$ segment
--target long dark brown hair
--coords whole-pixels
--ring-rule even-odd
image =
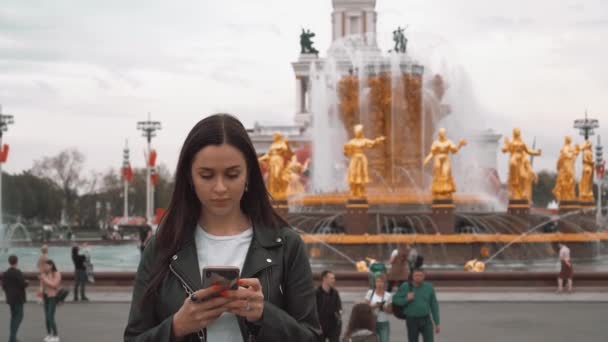
[[[201,149],[211,145],[216,145],[228,144],[237,149],[242,153],[245,159],[248,173],[247,178],[247,188],[240,202],[240,208],[249,218],[255,226],[269,228],[277,228],[288,225],[273,209],[262,175],[254,147],[245,128],[239,120],[230,114],[215,114],[205,118],[197,123],[188,134],[182,147],[176,169],[174,189],[167,209],[160,223],[156,234],[155,253],[155,267],[144,295],[141,304],[154,302],[156,295],[169,268],[170,259],[180,248],[186,242],[194,238],[195,227],[201,213],[201,204],[195,193],[191,176],[191,169],[194,157]]]
[[[374,314],[370,305],[366,303],[358,303],[353,306],[347,329],[344,337],[349,338],[355,331],[365,329],[375,333],[376,323],[376,318]]]

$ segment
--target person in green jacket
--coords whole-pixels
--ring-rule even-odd
[[[421,269],[414,270],[412,283],[405,283],[400,286],[398,291],[393,297],[392,301],[393,305],[402,307],[406,316],[406,324],[408,332],[408,342],[417,342],[420,334],[422,334],[424,342],[433,342],[434,338],[434,332],[439,334],[440,330],[440,326],[439,307],[433,286],[429,283],[424,281],[425,277],[425,272]]]

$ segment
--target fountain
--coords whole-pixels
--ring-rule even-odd
[[[607,236],[593,219],[592,208],[555,213],[531,208],[531,185],[535,176],[529,156],[540,155],[540,151],[526,148],[519,130],[503,145],[503,151],[512,154],[508,193],[502,190],[495,167],[499,136],[471,119],[480,112],[462,68],[450,68],[443,58],[439,68],[428,62],[434,58],[402,48],[383,53],[378,44],[383,37],[370,32],[335,37],[325,59],[314,56],[301,56],[300,67],[308,62],[307,99],[312,116],[310,132],[312,137],[311,174],[306,192],[288,196],[287,220],[301,232],[315,260],[323,263],[340,260],[345,254],[358,261],[368,257],[385,260],[396,243],[415,243],[431,267],[460,269],[467,260],[477,259],[480,263],[492,253],[491,265],[498,268],[500,261],[510,268],[535,262],[546,265],[554,265],[556,241],[570,242],[573,256],[580,259],[599,260],[606,247]],[[443,168],[443,153],[434,154],[433,141],[443,126],[459,139],[465,138],[470,142],[463,151],[453,156],[451,174],[443,181],[456,184],[456,190],[435,191],[433,168]],[[371,139],[383,137],[383,142],[363,151],[368,161],[369,184],[364,184],[363,194],[346,181],[349,174],[347,144],[360,134]],[[452,154],[464,145],[464,140],[459,144],[450,143]],[[472,263],[469,269],[480,270],[481,266]],[[436,160],[425,167],[424,158]]]

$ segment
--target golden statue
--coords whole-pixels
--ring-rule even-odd
[[[485,270],[485,263],[476,259],[472,259],[465,263],[464,270],[468,272],[479,273],[483,273]]]
[[[348,170],[347,182],[349,183],[351,197],[358,198],[365,196],[365,185],[370,182],[368,172],[368,160],[364,153],[364,148],[372,148],[386,139],[383,135],[373,140],[364,137],[363,129],[363,125],[358,124],[354,126],[354,138],[348,141],[343,147],[343,151],[345,156],[350,158],[350,162]]]
[[[432,194],[434,199],[450,199],[456,190],[456,188],[452,176],[451,168],[450,153],[454,154],[458,152],[461,147],[466,145],[466,140],[461,139],[458,145],[456,145],[446,137],[446,130],[442,127],[438,132],[438,140],[434,141],[431,147],[431,151],[426,158],[423,163],[425,166],[434,156],[433,173]]]
[[[538,182],[538,176],[534,171],[529,157],[527,154],[524,158],[524,165],[525,173],[528,177],[524,180],[525,184],[524,192],[523,194],[525,198],[527,198],[530,203],[532,202],[532,184]]]
[[[279,132],[275,132],[273,135],[273,141],[267,153],[258,159],[260,163],[266,165],[268,169],[267,182],[267,188],[269,192],[274,199],[285,199],[289,180],[289,174],[284,162],[292,157],[293,153],[286,138],[283,138]]]
[[[535,175],[532,170],[531,164],[529,159],[529,155],[536,156],[541,156],[542,150],[540,149],[536,151],[530,149],[522,139],[520,129],[514,127],[512,139],[506,137],[502,149],[502,153],[510,153],[509,162],[508,187],[509,189],[509,198],[513,200],[521,200],[523,199],[530,200],[531,192],[531,183],[535,177]]]
[[[291,159],[287,167],[289,175],[289,181],[286,195],[288,196],[296,194],[303,193],[305,190],[304,186],[301,181],[302,174],[308,169],[309,159],[306,160],[304,164],[299,162],[296,155],[294,154]]]
[[[579,184],[579,198],[581,202],[594,202],[593,186],[594,164],[593,158],[592,145],[591,141],[587,140],[584,144],[582,150],[583,167],[582,172],[581,178]]]
[[[575,188],[575,162],[581,147],[577,145],[571,146],[571,136],[566,136],[564,144],[560,151],[560,155],[557,164],[557,173],[556,184],[553,190],[553,193],[558,202],[561,201],[571,201],[576,199]]]

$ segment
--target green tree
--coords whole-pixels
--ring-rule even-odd
[[[533,187],[533,202],[534,206],[539,207],[546,207],[551,201],[556,200],[552,192],[556,182],[556,173],[551,171],[543,170],[538,173],[538,181]]]
[[[10,216],[19,217],[26,221],[37,221],[47,223],[58,222],[61,214],[61,204],[63,200],[63,195],[61,189],[53,182],[45,178],[38,177],[30,171],[25,171],[20,174],[3,174],[3,198],[4,212]]]
[[[67,220],[69,226],[77,213],[76,205],[80,188],[87,184],[87,179],[82,175],[82,171],[86,157],[77,149],[62,150],[58,155],[50,157],[45,157],[35,162],[31,172],[40,177],[44,177],[53,181],[60,187],[63,192],[63,202]]]

